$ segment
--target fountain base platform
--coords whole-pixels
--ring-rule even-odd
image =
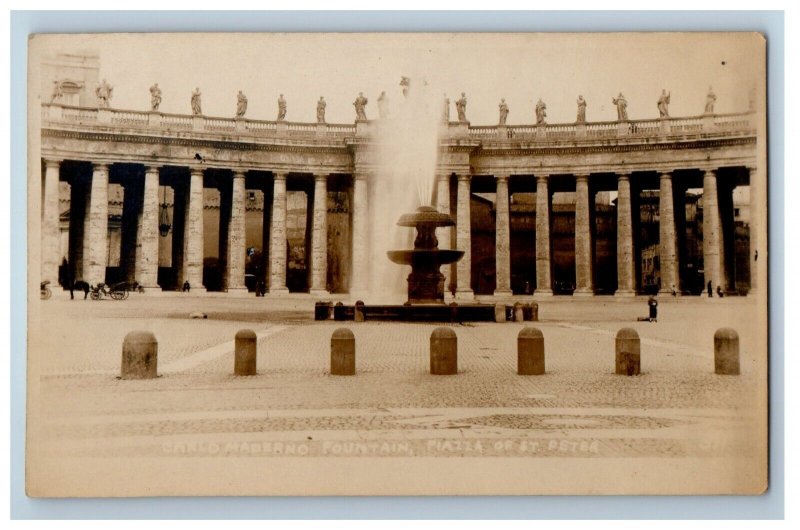
[[[499,306],[483,304],[461,304],[453,303],[448,305],[440,303],[424,304],[382,305],[367,305],[362,302],[358,302],[354,305],[346,305],[339,303],[335,305],[331,302],[317,302],[315,306],[315,320],[320,321],[332,319],[336,321],[374,321],[437,322],[498,322],[515,320],[514,306]],[[533,320],[532,312],[526,310],[524,320]]]

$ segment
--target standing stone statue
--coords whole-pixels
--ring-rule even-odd
[[[504,98],[501,98],[501,101],[499,105],[499,125],[505,126],[509,112],[509,108]]]
[[[402,92],[404,97],[407,98],[409,93],[410,87],[410,78],[406,77],[407,76],[402,76],[401,78],[400,85],[402,88]]]
[[[191,98],[191,102],[192,114],[198,116],[202,114],[201,103],[201,93],[199,87],[195,87],[197,88],[192,92]]]
[[[444,93],[443,98],[442,120],[445,124],[449,123],[450,119],[450,99]]]
[[[363,92],[359,92],[359,94],[353,104],[355,108],[356,112],[356,121],[367,121],[367,117],[366,115],[365,108],[369,100],[363,96]]]
[[[623,94],[620,92],[618,97],[612,98],[612,102],[617,108],[618,117],[618,121],[628,121],[627,106],[627,102]]]
[[[158,87],[158,83],[156,83],[150,87],[151,101],[151,111],[158,111],[160,104],[162,100],[162,90]]]
[[[110,100],[113,96],[113,87],[107,83],[107,82],[104,78],[101,84],[97,86],[95,92],[98,99],[98,104],[99,108],[110,108]]]
[[[467,122],[466,113],[467,100],[464,92],[461,93],[461,98],[456,101],[456,106],[458,117],[459,122]]]
[[[317,119],[317,123],[325,123],[326,102],[322,95],[317,103],[316,113]]]
[[[246,112],[248,104],[248,100],[241,90],[239,90],[237,96],[236,114],[236,118],[243,118]]]
[[[287,103],[285,99],[283,94],[280,94],[278,101],[278,112],[277,121],[284,121],[286,116],[287,110]]]
[[[715,103],[717,98],[711,86],[710,86],[707,94],[704,113],[707,114],[714,114],[714,109]]]
[[[586,107],[587,105],[585,100],[582,95],[579,94],[577,102],[577,116],[576,123],[586,123]]]
[[[389,112],[388,111],[388,98],[383,90],[377,100],[379,115],[380,119],[384,119],[388,117]]]
[[[535,107],[536,121],[536,125],[543,125],[547,122],[545,120],[546,116],[546,105],[540,97]]]
[[[669,118],[668,107],[670,101],[670,94],[664,89],[662,89],[662,93],[657,102],[657,106],[659,113],[660,118]]]
[[[51,103],[61,103],[63,99],[63,91],[62,84],[59,80],[54,80],[53,83],[54,83],[53,90],[51,97]]]

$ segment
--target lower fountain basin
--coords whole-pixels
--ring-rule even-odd
[[[464,255],[464,251],[445,249],[415,249],[411,250],[395,250],[387,252],[389,259],[393,262],[398,264],[415,266],[429,266],[435,268],[439,266],[456,262]]]

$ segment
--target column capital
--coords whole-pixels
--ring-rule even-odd
[[[190,174],[194,176],[198,175],[202,176],[204,171],[202,167],[194,166],[190,166]]]
[[[146,173],[149,172],[159,172],[162,166],[159,164],[144,164],[144,169]]]
[[[671,179],[672,175],[672,171],[670,170],[662,170],[658,171],[660,179],[664,180],[665,179]]]
[[[755,172],[758,170],[758,166],[755,164],[748,164],[744,167],[751,173]]]
[[[247,170],[236,169],[232,171],[232,177],[235,179],[241,178],[241,179],[245,178]]]
[[[273,171],[273,179],[276,180],[286,180],[288,176],[288,172],[283,172]]]
[[[630,179],[631,173],[616,173],[617,179],[619,181],[629,181]]]
[[[449,181],[450,177],[452,176],[452,172],[437,172],[436,175],[436,180],[439,181]]]
[[[493,177],[498,181],[505,181],[507,182],[510,177],[510,175],[508,174],[497,174]]]
[[[353,175],[353,180],[362,181],[367,181],[369,176],[370,175],[366,172],[361,171],[363,172],[355,172]]]
[[[588,181],[590,174],[591,173],[575,173],[574,176],[577,182],[578,181]]]
[[[714,168],[705,168],[702,170],[704,174],[704,177],[716,177],[718,172],[718,169]]]
[[[315,182],[316,181],[327,181],[328,177],[329,177],[329,173],[325,172],[317,172],[313,174]]]
[[[44,158],[44,162],[47,168],[48,167],[54,167],[58,168],[63,161],[63,159],[57,158]]]
[[[549,179],[550,175],[548,174],[536,174],[535,177],[537,182],[542,182],[547,183]]]
[[[472,174],[468,173],[461,173],[463,174],[458,174],[457,177],[458,181],[463,181],[467,182],[471,181]]]
[[[92,162],[92,165],[93,171],[101,171],[108,172],[111,164],[103,162]]]

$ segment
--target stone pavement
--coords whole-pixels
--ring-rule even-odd
[[[646,300],[555,300],[541,302],[539,327],[545,336],[547,374],[540,376],[516,375],[516,338],[522,323],[449,325],[458,334],[459,372],[457,376],[432,376],[428,372],[430,334],[437,324],[313,322],[313,300],[131,295],[128,301],[72,301],[57,296],[43,305],[42,360],[38,405],[42,422],[36,436],[40,449],[51,458],[148,457],[443,456],[552,457],[743,458],[760,456],[758,406],[765,406],[765,351],[758,351],[752,320],[755,306],[750,299],[683,299],[661,304],[658,323],[634,321],[646,312]],[[122,339],[132,329],[152,330],[159,341],[159,379],[142,381],[117,381]],[[713,332],[724,325],[740,330],[742,376],[718,376],[713,373]],[[637,329],[642,340],[642,376],[628,377],[614,375],[614,335],[621,326]],[[356,338],[356,377],[329,376],[330,335],[338,327],[350,327]],[[233,377],[233,335],[244,327],[258,333],[258,376]],[[208,320],[188,319],[190,311],[206,311]]]

